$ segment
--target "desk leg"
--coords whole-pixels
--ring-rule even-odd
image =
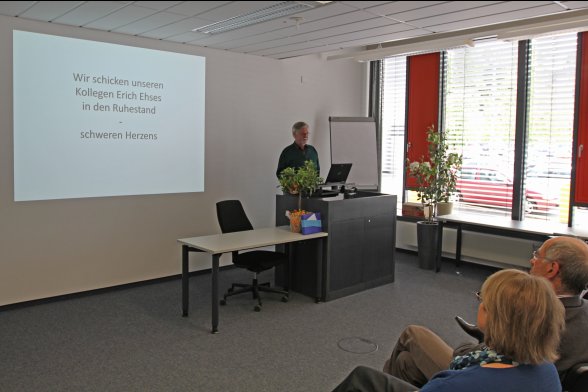
[[[287,243],[285,246],[285,251],[288,258],[288,264],[285,269],[284,285],[285,285],[284,289],[289,293],[292,286],[293,265],[294,261],[294,248],[293,244]]]
[[[317,271],[316,278],[317,276],[316,287],[316,293],[315,302],[318,303],[322,301],[326,301],[326,288],[324,282],[323,283],[324,278],[323,263],[324,263],[323,258],[323,248],[325,244],[324,238],[320,238],[317,248],[317,253],[316,257],[317,263]]]
[[[462,241],[462,227],[461,223],[458,223],[457,228],[456,252],[456,267],[459,267],[461,263],[461,259]]]
[[[218,278],[220,254],[213,254],[212,257],[212,333],[214,334],[218,333],[219,315],[219,310],[218,287]]]
[[[182,248],[182,317],[188,317],[189,299],[189,248],[187,245],[183,245]]]
[[[442,250],[443,234],[444,224],[443,220],[439,220],[438,235],[438,245],[435,270],[438,274],[441,268],[442,254]]]

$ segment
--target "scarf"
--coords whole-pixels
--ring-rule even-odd
[[[510,364],[518,367],[518,363],[514,361],[511,357],[505,355],[499,354],[495,351],[484,346],[481,350],[474,351],[462,356],[456,356],[450,364],[449,369],[453,370],[457,370],[476,365],[482,365],[492,363],[499,363]]]

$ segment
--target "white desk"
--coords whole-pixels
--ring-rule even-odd
[[[570,228],[562,224],[530,219],[522,221],[508,220],[501,217],[495,217],[483,215],[469,214],[451,214],[437,216],[441,226],[440,237],[437,261],[436,262],[436,272],[440,270],[442,240],[443,226],[453,226],[457,229],[456,246],[456,266],[459,266],[461,262],[462,230],[472,231],[505,236],[509,236],[542,242],[548,239],[552,236],[573,236],[578,237],[584,240],[588,240],[588,232],[584,229]]]
[[[300,241],[325,238],[329,235],[325,232],[306,235],[291,232],[287,226],[249,230],[247,231],[179,239],[177,240],[182,246],[182,313],[183,317],[188,317],[189,297],[189,251],[206,252],[212,255],[212,333],[218,333],[218,308],[219,304],[218,293],[218,273],[220,256],[224,253],[257,248],[281,244],[288,244]],[[318,246],[319,252],[317,256],[317,271],[322,277],[323,263],[322,246]],[[317,299],[322,298],[322,279],[317,279]]]

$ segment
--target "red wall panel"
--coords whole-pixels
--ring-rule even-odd
[[[409,145],[407,156],[410,161],[420,160],[421,156],[427,157],[428,153],[426,139],[426,131],[429,126],[433,125],[438,130],[439,102],[440,60],[440,53],[432,53],[423,55],[411,56],[408,58],[407,107],[407,138]],[[413,177],[406,176],[406,187],[411,188],[416,187],[416,181]]]
[[[579,102],[578,125],[578,144],[575,146],[576,150],[576,163],[575,192],[574,197],[575,203],[584,204],[588,204],[588,120],[588,33],[582,33],[581,61]],[[577,153],[583,148],[581,154]]]

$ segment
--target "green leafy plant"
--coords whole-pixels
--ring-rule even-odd
[[[428,220],[430,222],[434,221],[437,215],[437,204],[440,202],[448,202],[451,196],[456,190],[456,186],[457,176],[462,164],[462,155],[455,153],[448,153],[448,147],[445,134],[435,131],[434,126],[430,126],[426,131],[428,147],[428,160],[422,155],[419,161],[411,161],[407,159],[407,166],[408,174],[416,179],[417,183],[417,196],[425,208],[429,209]]]
[[[296,194],[298,195],[298,209],[302,210],[302,195],[309,195],[316,190],[323,181],[323,177],[320,177],[315,165],[312,161],[308,160],[303,166],[297,169],[290,167],[286,168],[280,173],[279,180],[280,186],[285,193]]]

